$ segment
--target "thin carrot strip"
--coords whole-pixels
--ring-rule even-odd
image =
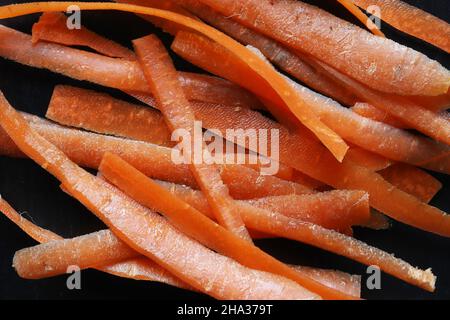
[[[197,188],[197,184],[187,165],[176,165],[171,160],[171,149],[166,148],[146,143],[85,132],[60,126],[31,115],[23,114],[33,129],[60,149],[73,161],[82,166],[97,169],[105,152],[114,152],[121,155],[125,159],[150,176],[159,179],[187,185]],[[312,193],[311,189],[289,181],[285,181],[273,176],[261,176],[256,170],[240,165],[223,165],[221,169],[221,175],[224,181],[228,185],[231,195],[237,199],[248,199],[273,195],[297,194]],[[24,155],[0,127],[0,154],[10,156],[23,157]]]
[[[56,11],[62,11],[69,5],[76,5],[82,10],[116,10],[144,14],[163,18],[181,24],[207,36],[211,39],[221,44],[243,60],[257,74],[265,79],[278,94],[292,114],[302,123],[315,134],[338,160],[342,160],[348,147],[342,139],[324,124],[320,120],[309,107],[302,100],[279,74],[256,54],[250,51],[231,38],[211,27],[196,20],[168,11],[125,4],[113,3],[54,2],[37,2],[33,4],[20,4],[0,7],[0,19],[39,12]]]
[[[134,199],[147,206],[156,209],[167,217],[169,221],[186,234],[190,236],[216,251],[231,257],[246,266],[260,270],[282,275],[295,281],[310,290],[319,294],[326,299],[338,299],[351,298],[324,286],[301,273],[296,272],[287,266],[262,251],[252,244],[236,236],[217,224],[189,205],[175,196],[169,191],[152,180],[141,175],[142,174],[120,158],[112,154],[105,154],[100,167],[101,174],[109,181],[128,194],[132,194]],[[123,180],[125,171],[129,175],[127,181]],[[131,187],[131,183],[136,186],[138,182],[140,187],[136,188]]]
[[[386,168],[392,165],[393,162],[390,160],[361,148],[355,147],[351,147],[346,155],[346,159],[351,162],[357,165],[370,169],[374,171],[378,171]]]
[[[315,90],[333,98],[347,105],[353,105],[357,99],[352,93],[329,78],[320,70],[311,66],[298,55],[284,46],[272,39],[250,29],[220,14],[209,7],[197,1],[188,1],[183,3],[187,10],[195,14],[203,20],[244,44],[258,48],[270,61],[299,80]]]
[[[277,40],[294,49],[307,53],[328,63],[333,67],[362,83],[366,83],[373,88],[391,93],[396,93],[400,92],[405,95],[439,95],[447,92],[450,84],[450,72],[437,62],[412,49],[385,38],[375,36],[358,27],[314,6],[299,1],[291,0],[274,2],[269,0],[198,0],[226,16]],[[176,3],[183,4],[186,0],[177,0]],[[412,68],[410,61],[416,62]],[[308,19],[303,17],[314,17]]]
[[[403,129],[408,128],[403,122],[389,114],[388,112],[381,110],[375,107],[368,103],[362,103],[358,102],[350,109],[354,112],[362,116],[376,121],[385,123],[393,127]]]
[[[385,36],[377,26],[361,11],[359,9],[351,0],[336,0],[343,6],[353,15],[364,25],[375,35],[379,36],[384,38]]]
[[[394,165],[379,172],[385,179],[400,189],[419,198],[422,201],[428,203],[437,193],[442,188],[442,184],[434,177],[422,170],[415,167],[404,164],[394,164]]]
[[[413,96],[409,97],[409,98],[428,109],[435,112],[439,112],[447,110],[450,106],[450,92],[446,92],[448,93],[437,96]]]
[[[289,218],[285,216],[265,210],[257,208],[247,204],[235,203],[247,225],[253,229],[303,242],[350,258],[368,265],[377,265],[383,270],[399,278],[428,290],[434,290],[434,277],[430,270],[424,271],[414,268],[405,262],[376,248],[371,247],[364,243],[334,231],[303,221]],[[237,244],[231,245],[232,249],[226,246],[224,237],[218,234],[217,227],[211,220],[207,220],[202,214],[144,175],[117,156],[106,153],[99,170],[106,179],[134,198],[140,203],[150,207],[155,207],[180,229],[217,251],[222,252],[226,251],[230,256],[235,258],[242,263],[250,259],[249,263],[256,267],[255,262],[260,263],[262,258],[249,254],[250,250],[236,249]],[[302,282],[304,286],[326,297],[321,291],[317,291],[316,283]]]
[[[394,97],[387,94],[375,91],[361,84],[347,76],[336,71],[323,63],[317,62],[337,79],[350,88],[361,98],[378,108],[387,112],[413,128],[429,136],[438,141],[448,144],[450,144],[450,126],[448,119],[441,115],[437,114],[406,99],[401,97]]]
[[[197,162],[194,153],[195,144],[200,142],[202,149],[205,149],[205,142],[201,136],[202,141],[195,141],[195,129],[194,124],[196,120],[190,104],[186,98],[178,81],[175,68],[166,50],[163,45],[157,37],[152,35],[142,38],[133,41],[138,60],[140,62],[153,94],[156,98],[159,107],[172,133],[177,130],[186,130],[191,140],[189,145],[193,150],[183,150],[185,158],[188,162],[191,170],[198,184],[205,194],[217,220],[220,224],[233,233],[246,240],[251,242],[251,238],[246,229],[238,212],[230,210],[230,204],[233,200],[229,194],[229,190],[223,182],[216,166]]]
[[[435,143],[377,122],[370,121],[351,112],[337,103],[306,88],[287,79],[292,84],[299,94],[313,109],[327,125],[348,141],[373,152],[394,160],[415,164],[424,164],[438,171],[442,165],[441,157],[446,156],[444,165],[450,166],[449,148],[445,146],[439,146]],[[179,31],[172,45],[173,50],[189,61],[209,71],[241,84],[248,83],[247,88],[254,93],[262,91],[267,93],[271,91],[261,79],[255,78],[251,81],[247,81],[251,76],[252,71],[222,47],[198,35]],[[386,143],[387,139],[391,143]],[[450,172],[448,167],[446,172]]]
[[[202,119],[206,126],[212,126],[221,130],[222,126],[228,129],[235,129],[262,128],[270,130],[279,130],[279,161],[296,169],[319,181],[338,189],[344,189],[363,190],[369,193],[369,201],[372,206],[392,218],[415,227],[445,236],[450,236],[450,217],[439,209],[425,204],[414,197],[400,190],[385,180],[378,174],[369,169],[355,165],[345,160],[340,164],[327,154],[321,145],[304,129],[297,132],[290,132],[284,127],[272,121],[255,111],[244,109],[237,111],[226,106],[216,107],[212,105],[198,104],[197,106],[202,106],[202,110],[196,110],[196,115],[200,112],[207,113],[214,113],[216,121],[206,118]],[[217,119],[227,119],[225,124]],[[248,144],[241,145],[247,148],[252,149]]]
[[[440,48],[450,54],[450,25],[446,22],[420,9],[410,5],[402,1],[396,0],[385,1],[379,0],[350,0],[358,6],[366,10],[371,6],[377,6],[380,10],[380,18],[391,25],[395,28],[432,44]]]
[[[37,43],[39,41],[45,41],[58,43],[71,46],[77,45],[88,47],[104,55],[117,58],[123,58],[129,60],[134,60],[135,56],[131,50],[99,35],[83,27],[79,29],[69,29],[67,25],[67,17],[61,13],[55,12],[48,12],[42,14],[38,22],[33,25],[32,32],[32,39],[33,43]]]
[[[322,193],[299,196],[293,195],[268,197],[244,201],[239,201],[259,208],[279,213],[283,215],[291,218],[309,222],[320,225],[328,229],[332,229],[342,233],[351,234],[351,227],[357,225],[364,225],[370,220],[368,197],[366,193],[362,191],[338,190]],[[159,181],[155,181],[160,185],[167,189],[173,194],[210,218],[214,217],[208,204],[202,192],[185,186]]]
[[[282,277],[249,269],[228,258],[212,252],[178,231],[159,215],[139,205],[121,193],[107,186],[105,182],[91,175],[69,160],[62,152],[31,129],[25,119],[11,107],[2,95],[0,105],[0,124],[13,140],[25,153],[62,182],[71,195],[75,197],[88,208],[131,248],[153,260],[193,287],[214,297],[224,299],[261,299],[265,298],[294,299],[317,298],[317,295],[311,293],[292,281]],[[246,278],[245,284],[241,281]]]
[[[0,56],[28,65],[39,68],[44,68],[80,80],[85,80],[105,86],[124,90],[137,91],[148,91],[148,86],[137,62],[113,58],[52,43],[42,43],[32,44],[31,36],[7,27],[0,25]],[[186,94],[190,100],[233,105],[245,107],[251,106],[257,108],[262,104],[253,96],[246,91],[227,81],[214,77],[198,74],[179,72],[181,82]],[[73,68],[74,65],[83,65],[85,68]]]
[[[141,257],[122,261],[109,265],[95,268],[98,270],[119,276],[134,279],[150,281],[155,281],[186,289],[191,289],[191,287],[181,281],[152,261],[147,258]],[[16,212],[4,199],[0,198],[0,211],[28,235],[38,242],[43,243],[54,241],[62,240],[62,237],[46,229],[39,227]],[[98,237],[105,237],[109,239],[116,236],[109,231],[96,232]],[[72,257],[70,262],[66,259],[68,263],[62,272],[65,273],[69,265],[74,265]],[[115,254],[120,248],[113,246],[109,252]],[[82,259],[89,257],[95,257],[98,253],[83,255]],[[121,247],[120,241],[104,241],[109,244],[119,243],[119,247]],[[123,249],[124,256],[129,256],[132,254]],[[71,255],[76,254],[79,250],[72,250]],[[99,247],[90,247],[89,250],[94,250]],[[27,264],[27,268],[31,267],[28,259]],[[108,248],[102,247],[101,250],[107,251]],[[90,264],[82,262],[83,265]],[[344,280],[346,275],[342,274]],[[99,254],[104,256],[104,252]],[[36,269],[33,273],[37,274]]]
[[[96,252],[81,256],[78,253],[80,248],[93,251],[98,249],[98,247],[86,247],[85,241],[92,241],[92,237],[96,237],[101,238],[97,241],[102,243],[101,251],[108,251],[118,256],[118,249],[123,256],[132,255],[131,250],[121,250],[114,244],[119,243],[119,248],[123,245],[118,241],[102,241],[102,239],[114,238],[116,236],[108,230],[100,231],[87,236],[79,237],[74,250],[69,252],[67,247],[61,248],[61,244],[46,247],[47,253],[43,253],[42,247],[34,247],[21,252],[26,252],[32,254],[32,250],[39,250],[45,261],[45,267],[41,265],[37,266],[38,261],[25,259],[17,259],[15,265],[18,265],[18,270],[22,270],[21,274],[33,274],[35,277],[40,278],[47,274],[48,267],[52,267],[54,264],[61,265],[61,259],[65,261],[66,267],[60,267],[62,274],[66,273],[67,267],[75,264],[76,259],[81,266],[85,266],[97,263],[86,259],[96,259]],[[149,259],[144,257],[139,257],[94,268],[118,276],[137,280],[156,281],[181,288],[193,290],[193,288],[179,280],[167,271]],[[359,276],[352,275],[339,271],[299,266],[292,266],[292,268],[299,269],[309,274],[316,280],[336,289],[356,296],[360,296],[360,285]],[[60,236],[48,230],[40,228],[16,212],[5,200],[0,198],[0,212],[4,213],[7,217],[31,237],[37,241],[43,243],[53,241],[64,240]],[[56,256],[52,251],[58,249],[58,253]],[[52,258],[58,260],[53,263]],[[71,245],[75,244],[72,238]],[[26,263],[21,265],[21,260]]]
[[[171,140],[171,134],[165,123],[163,116],[155,110],[125,102],[114,98],[106,94],[84,89],[67,86],[61,86],[59,85],[55,87],[47,110],[46,117],[60,124],[83,129],[104,134],[110,134],[118,136],[152,143],[164,146],[174,146],[175,142]],[[240,163],[261,172],[261,167],[276,165],[279,170],[274,175],[282,179],[291,180],[293,173],[293,169],[285,165],[279,163],[275,164],[271,164],[272,160],[266,158],[262,160],[258,159],[250,159],[248,155],[244,155],[244,161],[238,162]],[[221,163],[228,163],[225,158]],[[235,152],[241,152],[239,149]]]

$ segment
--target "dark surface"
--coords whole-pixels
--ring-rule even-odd
[[[21,280],[10,265],[15,251],[36,243],[0,214],[0,299],[200,299],[209,299],[202,295],[154,283],[132,281],[111,276],[91,269],[82,273],[82,290],[70,291],[66,288],[66,276],[35,281]],[[35,164],[28,160],[0,157],[0,193],[15,208],[38,225],[57,232],[67,238],[101,229],[103,225],[80,204],[59,190],[57,181]],[[431,267],[438,277],[436,293],[431,294],[387,275],[382,274],[382,289],[369,291],[363,285],[363,297],[369,299],[450,299],[450,293],[450,240],[437,236],[395,222],[389,231],[354,230],[356,237],[372,245],[393,253],[414,265],[423,268]],[[54,85],[64,83],[101,90],[123,97],[119,92],[66,78],[46,71],[22,66],[0,58],[0,88],[12,104],[21,110],[43,116],[45,112]],[[258,241],[261,247],[285,262],[337,269],[362,275],[365,282],[365,267],[341,257],[301,244],[283,240]],[[112,12],[88,12],[82,14],[82,23],[94,30],[126,45],[130,45],[130,40],[153,32],[161,36],[168,45],[171,38],[131,14]],[[383,29],[390,38],[414,48],[441,62],[448,68],[450,63],[448,55],[418,40],[402,34],[384,25]],[[406,1],[449,21],[448,0]],[[450,192],[448,178],[442,175],[435,175],[444,183],[444,187],[431,203],[448,213]],[[0,22],[27,32],[38,16],[34,15]],[[340,16],[355,21],[332,0],[318,1],[308,0],[324,7]],[[198,70],[174,56],[177,68],[187,70]],[[1,0],[1,4],[24,1]]]

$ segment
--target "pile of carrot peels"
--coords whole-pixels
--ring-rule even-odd
[[[450,216],[429,203],[443,185],[426,170],[450,174],[449,71],[437,62],[416,51],[386,38],[369,18],[366,25],[374,35],[319,8],[299,1],[239,0],[120,0],[113,2],[35,2],[0,7],[0,20],[42,12],[29,35],[0,24],[0,57],[121,91],[141,103],[130,103],[101,92],[61,85],[55,86],[45,119],[15,110],[0,91],[0,156],[30,158],[59,181],[61,190],[80,202],[106,225],[106,229],[67,240],[23,218],[1,197],[0,212],[40,244],[17,251],[12,263],[20,278],[39,279],[64,274],[69,266],[76,265],[83,269],[93,268],[124,278],[160,282],[184,289],[198,291],[219,299],[361,299],[361,277],[339,271],[288,265],[255,246],[255,239],[278,237],[298,241],[373,267],[430,292],[435,290],[436,277],[430,269],[422,269],[353,237],[353,227],[384,229],[391,227],[389,218],[444,237],[450,237]],[[130,40],[129,49],[84,27],[68,29],[64,12],[74,4],[82,10],[114,10],[134,13],[172,35],[171,51],[212,75],[177,71],[164,44],[153,34]],[[448,52],[449,24],[397,0],[389,2],[377,1],[381,8],[381,19]],[[337,0],[363,23],[369,1]],[[437,28],[427,34],[416,30],[430,22]],[[232,141],[226,132],[234,131],[249,135]],[[400,20],[391,13],[399,7],[406,13]],[[232,146],[223,154],[213,147],[218,145]],[[184,132],[182,152],[176,135]],[[96,177],[81,167],[98,170]],[[199,162],[196,152],[199,147],[202,157]],[[278,169],[268,175],[267,167]]]

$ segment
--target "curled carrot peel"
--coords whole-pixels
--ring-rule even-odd
[[[205,24],[185,16],[168,11],[132,5],[115,3],[94,3],[72,2],[36,2],[34,3],[13,5],[0,7],[0,19],[15,17],[38,12],[57,11],[65,11],[69,5],[76,5],[82,10],[115,10],[124,11],[154,16],[166,19],[188,27],[203,34],[213,40],[221,44],[240,58],[247,64],[260,76],[265,79],[278,94],[292,113],[309,129],[316,135],[339,161],[342,161],[348,148],[345,142],[335,133],[320,121],[308,105],[303,102],[300,97],[297,96],[294,91],[278,73],[257,55],[247,49],[231,38],[211,27]]]
[[[124,242],[134,250],[151,259],[193,287],[214,297],[221,299],[262,299],[266,298],[291,299],[313,299],[319,297],[301,287],[294,282],[282,277],[271,274],[248,269],[228,258],[214,253],[181,233],[170,225],[166,220],[155,213],[139,205],[121,193],[114,190],[103,181],[91,175],[72,162],[57,148],[31,129],[25,119],[10,106],[4,97],[0,95],[0,124],[20,149],[58,179],[71,195],[75,197],[94,213],[98,217]],[[247,278],[244,289],[241,278]],[[227,270],[226,276],[222,273]]]
[[[47,41],[64,44],[70,46],[75,45],[88,47],[102,54],[112,57],[123,58],[129,60],[134,60],[135,57],[132,51],[110,40],[98,35],[83,27],[79,29],[69,29],[67,26],[67,17],[61,13],[55,12],[46,12],[48,13],[43,13],[38,22],[33,25],[32,32],[32,37],[33,43],[40,41]]]
[[[90,168],[97,169],[105,152],[115,152],[145,173],[154,178],[188,185],[198,189],[196,181],[189,169],[186,165],[175,165],[171,159],[171,149],[158,146],[152,144],[90,133],[60,126],[35,116],[23,114],[33,129],[60,149],[73,161],[82,166]],[[240,165],[225,165],[221,167],[221,177],[227,185],[233,198],[240,199],[249,199],[275,195],[298,194],[313,193],[311,189],[296,183],[282,180],[274,176],[261,176],[256,170]],[[0,127],[0,154],[15,157],[23,157],[24,155]]]
[[[177,130],[185,130],[189,136],[182,139],[186,139],[190,138],[189,148],[183,151],[184,155],[197,182],[205,194],[218,222],[223,226],[243,239],[251,242],[251,238],[247,231],[238,211],[231,210],[230,205],[233,201],[226,186],[223,182],[219,172],[217,166],[203,163],[197,163],[194,153],[195,144],[201,143],[202,149],[206,148],[205,140],[195,141],[195,131],[194,124],[196,119],[191,106],[184,94],[181,86],[178,81],[177,73],[168,53],[159,39],[155,36],[151,35],[133,41],[136,53],[152,92],[156,99],[159,107],[172,133]]]
[[[430,43],[440,48],[450,54],[450,25],[446,22],[420,9],[410,5],[402,1],[398,0],[382,1],[384,0],[350,0],[360,7],[367,10],[371,6],[377,6],[380,10],[380,18],[397,29]]]
[[[246,45],[250,45],[259,49],[271,62],[290,74],[313,89],[347,105],[353,105],[357,99],[352,93],[331,79],[323,72],[312,66],[301,58],[299,54],[289,49],[271,38],[250,29],[233,20],[226,17],[197,1],[187,1],[182,3],[185,8],[213,26]]]
[[[105,178],[142,204],[163,213],[172,223],[189,235],[213,249],[228,255],[242,263],[257,269],[266,268],[271,264],[273,269],[261,269],[270,272],[276,271],[275,265],[262,256],[256,255],[255,247],[243,241],[239,246],[236,240],[228,239],[225,233],[199,212],[147,177],[118,157],[111,154],[106,154],[100,167],[100,171]],[[434,290],[434,277],[430,270],[422,271],[395,257],[357,240],[334,231],[306,222],[294,219],[269,211],[256,208],[246,204],[236,203],[247,226],[257,230],[299,241],[345,256],[368,265],[377,265],[383,270],[403,280],[427,290]],[[303,279],[301,284],[325,297],[331,297],[323,289],[319,291],[316,283]],[[265,261],[264,265],[260,264]]]
[[[372,20],[370,19],[361,11],[359,9],[351,0],[336,0],[343,6],[352,14],[364,25],[375,35],[382,37],[386,37],[385,36],[378,27],[374,24]]]

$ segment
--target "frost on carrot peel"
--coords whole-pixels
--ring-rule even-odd
[[[85,205],[131,248],[153,260],[193,287],[214,297],[224,299],[266,299],[270,298],[287,299],[307,299],[318,298],[318,296],[304,289],[294,282],[282,277],[271,274],[248,269],[228,258],[218,255],[182,234],[170,225],[166,220],[155,213],[139,205],[118,191],[114,191],[103,181],[91,175],[72,162],[58,149],[30,128],[26,120],[9,105],[5,98],[0,96],[0,124],[20,149],[62,182],[69,193]],[[244,289],[242,279],[246,279]]]
[[[338,135],[325,125],[319,119],[286,82],[276,71],[275,69],[264,61],[257,55],[250,51],[234,40],[217,30],[203,23],[188,17],[168,11],[126,4],[110,3],[58,2],[38,2],[33,4],[19,4],[0,7],[0,18],[7,18],[39,12],[56,11],[62,11],[66,9],[68,5],[76,5],[82,10],[116,10],[137,13],[166,19],[183,25],[206,36],[212,40],[222,45],[237,56],[257,74],[266,80],[277,93],[290,111],[298,120],[315,134],[338,160],[342,160],[348,148],[346,144]],[[105,74],[106,78],[111,80],[111,75]],[[128,72],[133,71],[129,69],[135,66],[128,66]],[[84,75],[77,74],[78,78]],[[127,78],[129,78],[130,73],[127,73]],[[105,79],[98,79],[103,82]],[[146,91],[145,87],[141,91]],[[131,87],[127,90],[133,90]]]

